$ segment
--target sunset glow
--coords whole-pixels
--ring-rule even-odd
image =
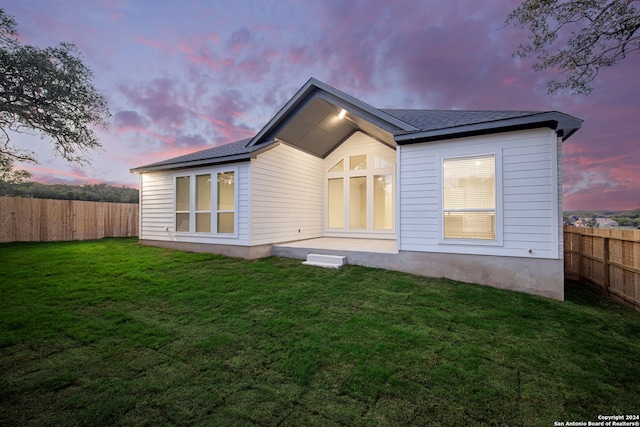
[[[236,1],[231,8],[228,2],[170,1],[14,1],[0,0],[0,7],[16,19],[21,42],[44,47],[63,42],[75,42],[94,74],[95,85],[106,96],[112,116],[109,129],[97,130],[104,149],[93,152],[91,166],[70,165],[52,154],[50,147],[37,136],[11,135],[14,142],[37,152],[42,164],[28,168],[40,182],[101,183],[138,187],[138,176],[130,174],[130,168],[253,136],[260,130],[311,76],[378,108],[464,109],[475,110],[556,110],[585,120],[582,129],[564,143],[563,154],[564,210],[640,209],[640,54],[631,54],[617,67],[601,70],[590,96],[579,96],[566,93],[546,94],[546,80],[559,77],[548,71],[535,73],[530,61],[511,57],[519,43],[527,42],[527,32],[504,24],[507,16],[520,2],[509,0],[447,2],[410,0],[379,2],[329,0],[292,2]]]

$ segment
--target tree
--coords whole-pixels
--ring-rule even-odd
[[[25,170],[15,170],[15,162],[39,164],[34,152],[17,146],[11,142],[11,132],[28,133],[52,140],[55,153],[68,161],[83,164],[89,163],[88,150],[102,146],[93,130],[93,126],[105,126],[110,116],[105,99],[93,86],[91,70],[83,64],[80,53],[73,44],[65,43],[43,49],[28,45],[21,45],[17,40],[16,21],[0,8],[0,130],[0,181],[21,181],[31,175]]]
[[[595,216],[594,216],[586,222],[586,226],[592,228],[598,228],[599,226],[599,224]]]
[[[560,80],[553,80],[548,83],[549,93],[568,88],[575,94],[588,95],[592,90],[591,82],[597,77],[600,68],[615,66],[629,54],[640,52],[640,14],[636,7],[639,0],[525,0],[522,5],[509,14],[506,23],[513,23],[522,28],[528,27],[531,33],[528,39],[528,44],[520,44],[514,55],[522,58],[535,56],[534,70],[555,69],[564,75]]]

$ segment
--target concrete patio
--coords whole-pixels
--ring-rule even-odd
[[[302,252],[306,250],[321,251],[329,251],[320,253],[334,254],[332,252],[357,252],[397,254],[397,241],[388,239],[370,239],[348,238],[337,238],[324,237],[298,241],[274,245],[274,251],[285,251],[289,250]]]

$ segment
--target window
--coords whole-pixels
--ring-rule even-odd
[[[350,156],[350,162],[349,160],[350,166],[350,170],[360,170],[367,169],[367,154],[363,154],[361,155]]]
[[[196,175],[196,232],[211,232],[211,177],[210,173],[205,175]]]
[[[235,212],[236,202],[235,171],[226,171],[213,174],[201,174],[176,177],[175,195],[176,223],[175,231],[183,233],[234,234],[236,217]],[[212,185],[212,177],[216,178],[216,185]],[[216,200],[215,206],[211,203]]]
[[[190,232],[190,176],[184,176],[176,178],[176,231],[181,232]]]
[[[328,180],[328,228],[340,229],[344,228],[344,189],[343,178],[334,178]]]
[[[350,221],[349,223],[350,229],[354,230],[359,229],[367,229],[367,178],[362,176],[350,177],[349,200]]]
[[[333,167],[329,169],[329,172],[342,172],[344,168],[344,160],[340,160],[340,161],[336,163]]]
[[[327,167],[327,230],[334,232],[341,231],[363,233],[381,233],[388,234],[393,231],[394,202],[393,181],[394,170],[393,153],[385,155],[361,154],[356,152],[348,154],[331,162]]]
[[[496,178],[495,155],[486,155],[484,156],[443,159],[442,165],[443,203],[443,233],[444,239],[471,239],[496,241]]]
[[[387,174],[385,175],[374,175],[373,210],[374,229],[379,230],[392,230],[392,214],[393,210],[392,189],[392,175]]]
[[[218,233],[234,233],[235,213],[235,173],[231,171],[227,172],[218,173],[217,184],[217,229]]]

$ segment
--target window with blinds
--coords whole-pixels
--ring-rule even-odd
[[[443,222],[445,239],[465,239],[496,240],[496,196],[495,155],[486,155],[485,156],[443,159]]]

